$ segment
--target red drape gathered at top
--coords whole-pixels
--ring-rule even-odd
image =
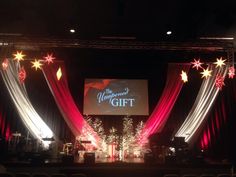
[[[60,111],[64,118],[64,119],[70,128],[75,137],[79,137],[78,136],[87,138],[87,140],[89,140],[94,144],[92,145],[98,146],[99,137],[84,119],[77,107],[73,99],[69,89],[66,74],[65,65],[64,67],[64,62],[60,61],[59,61],[50,65],[44,66],[43,71],[45,77],[52,93]],[[62,73],[60,80],[58,80],[56,74],[60,66]]]
[[[160,98],[154,110],[149,118],[145,124],[138,141],[142,144],[146,143],[147,139],[150,135],[161,131],[165,124],[174,105],[182,88],[183,84],[183,82],[180,75],[182,70],[186,72],[187,73],[191,65],[187,64],[183,64],[171,63],[172,64],[168,64],[168,69],[166,83],[164,89]]]

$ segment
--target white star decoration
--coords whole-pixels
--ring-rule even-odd
[[[42,64],[43,65],[40,61],[41,60],[38,60],[34,59],[36,60],[30,63],[34,64],[32,66],[33,69],[34,67],[37,72],[37,69],[41,69]]]
[[[22,58],[26,55],[22,54],[22,50],[21,52],[16,51],[18,52],[15,54],[13,54],[14,58],[14,60],[17,60],[19,62],[24,60],[24,58]]]
[[[221,66],[226,65],[225,62],[227,60],[223,60],[222,57],[219,59],[217,57],[217,61],[213,63],[216,65],[216,69],[218,67],[223,67]]]
[[[210,70],[207,68],[208,69],[203,69],[203,72],[201,72],[202,76],[203,79],[205,76],[206,79],[211,76],[212,70]]]

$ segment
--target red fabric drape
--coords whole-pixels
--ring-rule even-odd
[[[209,120],[204,130],[200,139],[200,145],[201,149],[208,150],[213,147],[220,136],[220,135],[224,130],[222,129],[226,128],[226,125],[231,117],[234,118],[232,114],[233,114],[235,102],[236,102],[236,84],[235,80],[228,80],[228,82],[221,92],[220,98],[219,99],[215,106],[214,110],[213,110],[211,116],[210,114]]]
[[[9,121],[8,123],[6,119],[6,115],[1,109],[0,111],[0,132],[1,136],[5,138],[7,140],[10,138],[11,134],[10,130],[10,126]]]
[[[99,137],[84,119],[77,107],[73,99],[69,89],[66,74],[65,65],[64,67],[64,62],[59,62],[59,61],[55,63],[50,65],[44,66],[43,71],[45,77],[52,93],[60,111],[62,114],[66,122],[75,136],[76,137],[81,136],[79,137],[84,137],[91,141],[95,145],[97,145],[98,140],[99,142]],[[60,66],[62,73],[62,77],[58,81],[56,74]]]
[[[183,82],[180,75],[182,70],[186,72],[188,72],[190,65],[188,64],[181,64],[171,63],[173,64],[168,64],[168,69],[166,83],[160,99],[151,115],[147,121],[139,138],[139,142],[142,144],[147,142],[147,138],[152,134],[159,132],[161,132],[165,124],[174,105],[177,99],[183,85]]]

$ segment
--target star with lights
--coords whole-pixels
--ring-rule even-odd
[[[218,67],[223,67],[221,66],[225,65],[225,61],[227,60],[223,60],[222,57],[219,59],[217,57],[217,61],[213,63],[216,65],[216,69]]]
[[[18,74],[19,80],[21,84],[24,83],[24,82],[26,78],[26,72],[24,68],[25,67],[21,67],[21,69],[20,69]]]
[[[235,70],[234,66],[231,66],[229,69],[228,74],[228,78],[229,78],[233,79],[235,75]]]
[[[52,56],[54,55],[52,54],[46,54],[48,55],[44,57],[45,61],[43,62],[46,62],[48,64],[53,63],[53,60],[56,58]]]
[[[2,67],[4,71],[5,70],[8,68],[9,64],[9,62],[7,58],[6,57],[2,63]]]
[[[184,83],[188,81],[188,77],[186,72],[182,70],[182,73],[180,74],[181,76],[181,78]]]
[[[198,70],[200,68],[202,68],[202,66],[200,65],[204,64],[200,62],[200,58],[199,60],[194,59],[194,60],[195,61],[190,63],[193,64],[192,68],[196,68]]]
[[[58,80],[60,80],[62,76],[62,72],[60,67],[59,67],[56,73],[57,79]]]
[[[35,58],[35,61],[30,62],[33,64],[32,67],[33,69],[34,67],[37,72],[37,69],[41,69],[42,64],[43,65],[40,61],[41,60],[36,60]]]
[[[22,54],[22,51],[18,52],[18,50],[16,54],[13,54],[14,58],[14,60],[17,60],[19,62],[24,60],[23,56],[24,58],[25,56],[26,55]]]
[[[222,87],[225,85],[224,80],[225,78],[223,76],[217,75],[215,81],[215,86],[220,90],[222,90]]]
[[[206,79],[211,76],[212,70],[207,69],[209,68],[205,69],[203,67],[203,72],[201,72],[202,76],[203,79],[205,76]]]

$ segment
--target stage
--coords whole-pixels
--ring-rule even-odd
[[[143,177],[162,176],[165,174],[176,174],[180,176],[186,174],[194,174],[198,175],[205,174],[211,174],[215,175],[220,174],[229,174],[233,173],[233,166],[230,164],[184,164],[159,164],[155,163],[133,162],[124,162],[118,161],[110,162],[112,161],[106,162],[97,162],[93,163],[74,162],[72,163],[62,162],[32,163],[5,163],[8,172],[15,173],[28,173],[32,174],[37,173],[45,173],[50,175],[53,174],[64,174],[68,175],[80,173],[85,174],[89,177],[111,177],[109,176],[118,177],[128,177],[132,176]]]

